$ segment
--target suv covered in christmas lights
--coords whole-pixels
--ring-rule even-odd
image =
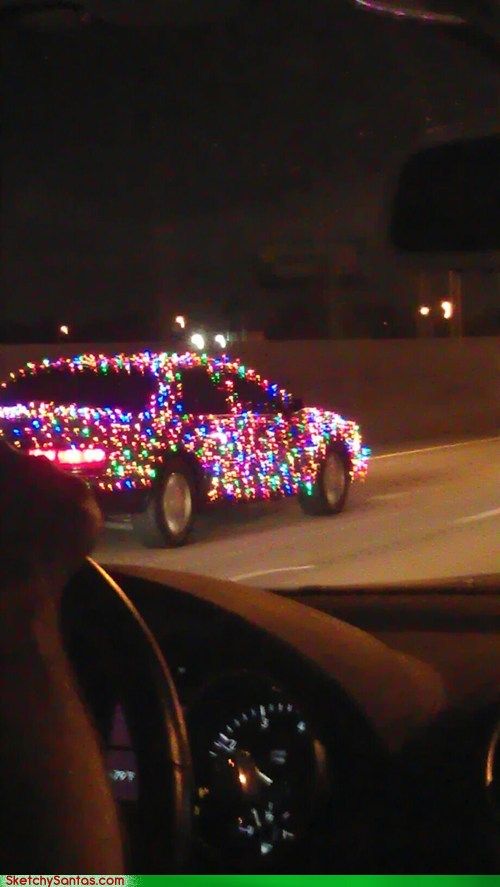
[[[227,356],[210,357],[194,353],[178,354],[145,352],[109,356],[88,354],[27,365],[3,383],[0,392],[0,431],[13,445],[34,455],[45,456],[67,470],[81,474],[93,486],[106,513],[131,511],[135,528],[146,545],[182,545],[189,536],[196,513],[204,506],[223,501],[244,502],[296,495],[307,514],[336,514],[344,508],[351,480],[365,477],[369,450],[363,447],[358,424],[327,410],[304,407],[286,391]]]

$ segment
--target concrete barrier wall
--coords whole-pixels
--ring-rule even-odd
[[[239,350],[242,358],[253,362],[260,370],[281,381],[307,401],[334,408],[344,415],[354,417],[360,422],[368,442],[373,444],[392,443],[444,436],[495,432],[500,425],[500,338],[454,340],[369,340],[274,343],[256,343]]]
[[[377,445],[448,436],[496,433],[500,427],[500,338],[454,339],[320,341],[274,342],[261,341],[242,343],[238,348],[238,356],[265,375],[288,388],[308,404],[329,407],[360,421],[368,444]],[[44,346],[40,345],[16,346],[0,346],[0,374],[2,378],[29,360],[86,350],[109,352],[145,347],[139,343],[115,343],[111,345]]]

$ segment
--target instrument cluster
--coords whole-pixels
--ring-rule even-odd
[[[286,691],[267,678],[246,673],[226,677],[206,688],[191,708],[189,722],[196,781],[195,817],[197,841],[208,855],[239,863],[244,869],[249,866],[270,867],[285,855],[291,855],[300,847],[328,779],[325,751],[307,714]]]

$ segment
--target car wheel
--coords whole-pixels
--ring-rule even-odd
[[[299,491],[299,500],[302,510],[308,515],[328,515],[340,513],[345,506],[349,492],[350,482],[350,475],[347,455],[343,449],[331,448],[326,454],[321,464],[316,481],[311,490],[302,487]]]
[[[195,511],[196,491],[192,473],[187,463],[180,459],[169,459],[165,466],[161,479],[155,487],[145,512],[133,516],[133,524],[138,536],[146,547],[176,547],[185,544],[192,529]]]

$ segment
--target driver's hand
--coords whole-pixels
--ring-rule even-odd
[[[113,874],[124,870],[120,829],[100,745],[63,645],[59,616],[61,592],[94,544],[102,519],[92,494],[76,477],[61,472],[43,457],[26,457],[0,441],[0,654],[4,665],[0,671],[0,768],[2,775],[2,802],[8,814],[2,823],[0,850],[2,871],[50,871]]]
[[[101,515],[93,494],[79,479],[55,467],[43,457],[30,457],[22,454],[0,440],[0,595],[2,607],[19,606],[19,591],[23,591],[22,608],[30,610],[45,596],[57,596],[93,547],[102,523]]]

